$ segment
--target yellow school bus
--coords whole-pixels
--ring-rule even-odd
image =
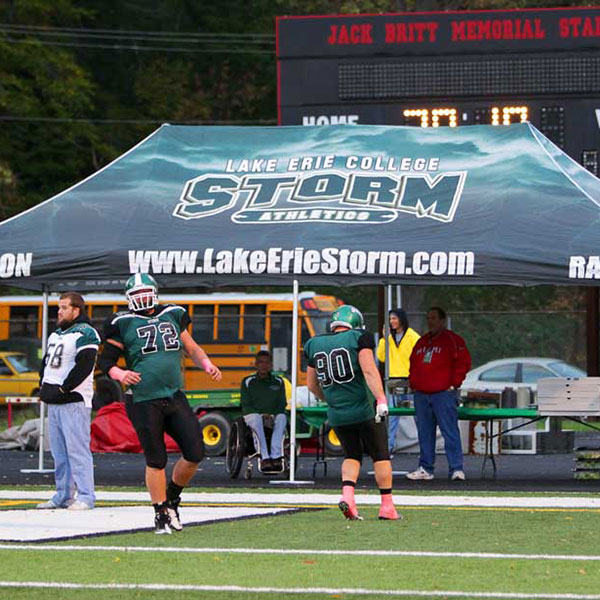
[[[234,292],[205,294],[159,294],[161,304],[177,304],[186,308],[192,321],[189,331],[195,341],[200,344],[223,373],[221,382],[214,382],[188,358],[183,359],[184,387],[190,403],[206,422],[203,433],[209,453],[219,454],[224,448],[229,427],[228,422],[239,414],[239,387],[243,378],[254,371],[254,356],[261,348],[272,352],[274,371],[289,375],[291,368],[292,318],[293,295],[284,293],[248,294]],[[31,363],[40,358],[42,326],[42,296],[0,296],[0,350],[27,352]],[[305,385],[306,367],[303,351],[304,342],[312,336],[326,331],[333,311],[344,302],[336,297],[303,291],[299,296],[299,306],[298,385]],[[94,326],[101,332],[104,321],[115,312],[128,310],[123,294],[84,294],[89,316]],[[121,391],[113,381],[100,377],[96,381],[96,407],[121,398]],[[49,333],[56,327],[58,295],[51,295],[49,299]]]
[[[274,370],[288,373],[291,367],[292,294],[261,294],[216,293],[212,294],[160,294],[161,304],[179,304],[187,309],[192,321],[190,332],[195,341],[200,344],[223,372],[222,382],[215,383],[188,359],[184,360],[185,388],[191,390],[210,388],[230,389],[238,387],[242,378],[253,370],[254,355],[261,349],[269,349],[273,354]],[[28,341],[32,346],[42,337],[42,296],[5,296],[0,298],[0,350],[22,350]],[[335,297],[305,291],[299,295],[300,344],[297,349],[300,366],[299,386],[305,383],[305,366],[301,351],[304,343],[309,337],[326,331],[331,313],[344,302]],[[88,315],[96,328],[101,332],[103,323],[112,313],[128,309],[123,295],[85,294]],[[58,295],[50,295],[48,332],[56,327]]]

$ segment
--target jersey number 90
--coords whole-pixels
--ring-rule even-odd
[[[317,373],[318,380],[322,387],[327,387],[335,383],[342,384],[347,383],[353,380],[355,376],[352,365],[349,351],[345,348],[337,348],[332,350],[328,353],[324,352],[317,352],[314,356],[315,369]]]

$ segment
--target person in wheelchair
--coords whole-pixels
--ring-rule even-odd
[[[283,442],[287,425],[285,384],[283,378],[272,374],[272,362],[270,353],[264,349],[256,353],[255,362],[256,373],[244,378],[241,384],[241,405],[244,421],[255,434],[259,444],[260,459],[259,468],[260,472],[280,472],[284,469],[283,460]],[[263,415],[273,415],[274,424],[270,447],[268,447],[263,424]]]

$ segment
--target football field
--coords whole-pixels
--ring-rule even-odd
[[[185,494],[181,510],[184,532],[158,536],[147,530],[152,520],[152,509],[143,500],[146,495],[125,490],[100,492],[97,508],[88,512],[34,510],[35,503],[50,496],[49,491],[12,490],[0,491],[0,558],[3,568],[0,577],[0,598],[107,600],[145,598],[255,599],[336,598],[513,598],[600,599],[600,551],[598,541],[600,500],[590,495],[508,494],[397,494],[397,504],[405,518],[398,523],[377,520],[378,494],[359,494],[358,499],[363,521],[346,522],[337,508],[338,494],[304,490],[250,491],[211,491]]]

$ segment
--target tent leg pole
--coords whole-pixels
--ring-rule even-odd
[[[385,312],[384,331],[383,331],[385,347],[384,383],[384,389],[387,389],[387,385],[390,375],[390,353],[389,338],[390,334],[389,317],[389,311],[391,310],[392,296],[392,286],[388,284],[386,291],[385,301]]]
[[[591,287],[586,290],[587,301],[586,314],[586,319],[587,371],[588,377],[596,377],[600,374],[599,347],[599,334],[598,330],[600,326],[599,310],[600,304],[600,296],[598,287]]]
[[[44,462],[45,429],[44,425],[45,415],[45,404],[40,401],[40,414],[38,460],[38,469],[21,469],[21,473],[50,473],[54,471],[54,469],[44,469]],[[48,288],[44,285],[43,292],[42,317],[42,356],[45,356],[48,337],[48,303],[49,297]]]
[[[269,482],[274,484],[281,483],[286,483],[292,485],[314,483],[314,481],[295,481],[296,455],[296,414],[297,382],[298,360],[298,341],[299,337],[298,333],[299,295],[299,289],[298,280],[293,280],[293,302],[292,325],[291,374],[291,383],[292,391],[290,413],[290,448],[289,477],[289,481],[275,480]]]

